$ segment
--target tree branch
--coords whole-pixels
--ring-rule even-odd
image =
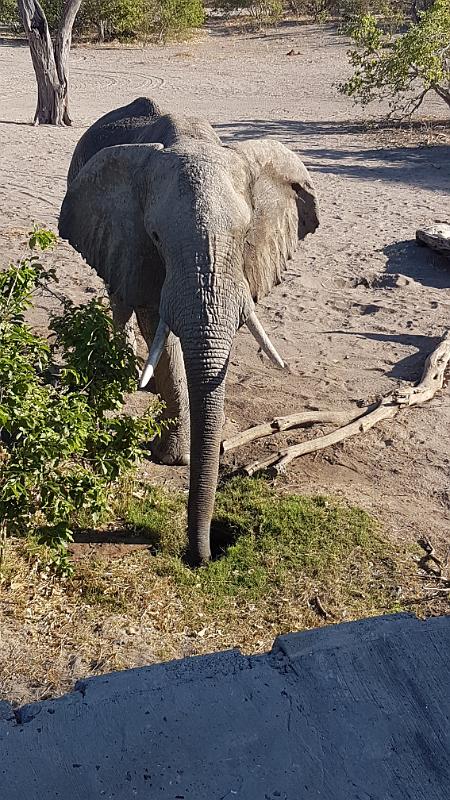
[[[405,112],[408,117],[411,117],[418,109],[421,105],[427,93],[430,91],[431,87],[427,87],[427,88],[423,90],[417,98],[411,100],[405,108]]]
[[[371,408],[362,415],[358,415],[332,433],[282,449],[269,457],[244,466],[243,472],[250,476],[270,468],[277,472],[283,471],[290,462],[300,456],[317,451],[369,430],[383,420],[392,419],[402,408],[428,402],[443,385],[446,368],[450,359],[450,331],[447,331],[437,348],[427,357],[421,379],[417,386],[397,390],[382,398],[376,406]],[[239,443],[245,443],[259,437],[254,435],[255,430],[264,431],[261,435],[267,435],[269,425],[273,430],[281,430],[272,424],[278,420],[249,430],[228,441],[227,450],[231,449],[229,443],[240,439]],[[334,414],[335,419],[344,412],[317,412],[316,420],[323,421],[330,419],[327,415]],[[294,415],[300,419],[304,414]]]
[[[308,411],[288,416],[275,418],[270,422],[257,425],[226,440],[221,443],[221,452],[222,454],[274,433],[280,432],[314,423],[327,423],[345,425],[368,413],[366,408],[364,411],[360,410],[356,413],[353,411]]]

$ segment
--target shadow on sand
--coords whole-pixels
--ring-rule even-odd
[[[388,342],[416,348],[416,352],[406,356],[395,364],[390,370],[385,373],[388,376],[399,380],[406,381],[416,382],[420,380],[424,364],[426,358],[439,344],[440,338],[422,335],[408,334],[395,334],[373,333],[359,331],[333,330],[326,333],[357,337],[363,339],[381,342]]]
[[[388,245],[383,248],[383,252],[387,257],[386,274],[400,273],[425,286],[440,289],[450,289],[450,259],[426,246],[418,245],[415,240],[402,240]]]
[[[437,143],[428,145],[414,144],[387,147],[382,144],[370,147],[370,140],[366,139],[368,146],[358,147],[358,140],[355,148],[321,146],[324,139],[345,136],[371,135],[377,132],[402,131],[422,132],[425,124],[421,121],[398,127],[398,123],[386,121],[375,125],[363,122],[323,120],[315,121],[254,119],[215,125],[216,130],[225,142],[270,136],[277,137],[286,144],[294,147],[305,159],[305,163],[311,172],[340,175],[370,181],[394,182],[450,193],[450,145]],[[450,134],[450,121],[439,122],[434,124]]]

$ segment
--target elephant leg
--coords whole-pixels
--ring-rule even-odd
[[[137,343],[135,331],[135,327],[133,317],[133,308],[127,305],[121,300],[117,294],[113,293],[109,295],[110,304],[114,323],[118,329],[124,331],[128,345],[136,356],[137,351]]]
[[[164,464],[175,465],[185,465],[189,464],[190,436],[189,403],[183,356],[179,339],[170,333],[154,375],[156,393],[160,395],[165,404],[162,418],[176,421],[152,445],[152,451],[156,458]],[[136,308],[136,314],[140,331],[150,349],[157,326],[157,315],[152,314],[148,309]]]

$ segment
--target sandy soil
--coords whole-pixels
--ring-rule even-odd
[[[359,399],[370,399],[420,375],[424,359],[449,324],[450,296],[450,262],[413,242],[416,227],[449,218],[450,165],[448,123],[433,129],[421,125],[399,132],[385,126],[372,131],[363,123],[370,118],[338,94],[333,83],[347,74],[346,45],[331,28],[291,25],[262,34],[230,34],[214,28],[197,40],[164,48],[74,48],[71,63],[72,129],[29,126],[34,112],[35,82],[27,47],[0,45],[0,261],[20,254],[33,220],[55,228],[71,152],[85,128],[106,111],[145,93],[167,108],[206,115],[225,140],[268,136],[277,138],[301,154],[316,183],[322,207],[322,223],[317,233],[302,244],[283,282],[263,303],[259,312],[274,341],[291,366],[290,374],[276,371],[260,360],[248,333],[238,335],[228,381],[227,410],[230,431],[302,408],[349,408]],[[425,534],[442,547],[448,537],[450,514],[449,443],[450,403],[447,390],[425,407],[404,411],[397,419],[345,444],[293,464],[280,484],[303,491],[342,494],[383,518],[394,536],[415,540]],[[62,290],[73,299],[81,302],[100,287],[98,279],[64,243],[55,255]],[[186,470],[146,466],[153,478],[186,484]],[[44,330],[51,301],[42,297],[35,310],[34,325]],[[276,446],[268,440],[237,456],[243,462]],[[429,102],[423,113],[435,121],[446,117],[444,104]],[[292,433],[288,440],[297,441],[300,435]],[[300,55],[287,57],[292,48]]]

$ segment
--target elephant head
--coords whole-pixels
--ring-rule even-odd
[[[278,365],[283,363],[255,316],[254,303],[280,281],[282,271],[300,239],[319,225],[316,197],[309,175],[300,159],[283,145],[271,140],[255,140],[228,146],[185,138],[166,148],[159,144],[134,144],[106,147],[91,158],[70,184],[60,214],[60,232],[103,277],[112,291],[119,291],[131,307],[158,307],[159,322],[140,385],[144,385],[150,379],[170,331],[181,341],[189,394],[191,429],[190,479],[188,530],[191,555],[196,562],[210,559],[210,529],[218,472],[224,405],[224,386],[233,339],[240,326],[247,324],[264,350]]]

